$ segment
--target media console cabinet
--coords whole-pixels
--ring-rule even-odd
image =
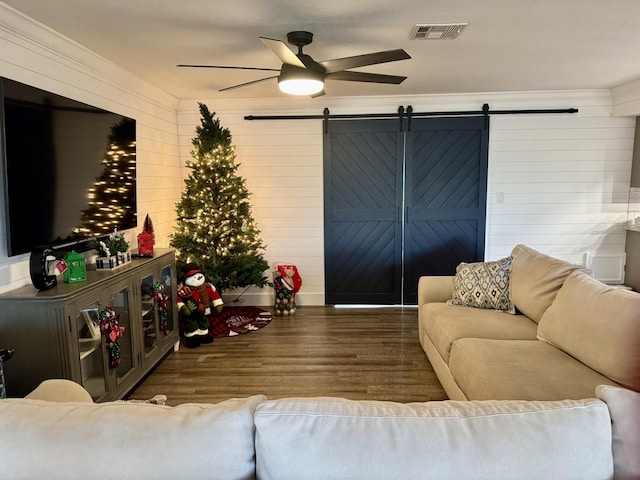
[[[15,354],[5,368],[7,397],[22,397],[34,389],[42,381],[49,378],[66,378],[82,384],[97,402],[121,399],[171,350],[179,347],[178,320],[176,305],[176,270],[174,249],[156,249],[153,258],[133,258],[131,262],[112,270],[95,271],[95,266],[88,266],[87,281],[66,284],[60,281],[53,289],[41,291],[27,285],[0,295],[0,344],[15,349]],[[100,331],[100,314],[107,306],[111,306],[124,330],[116,345],[107,335]]]

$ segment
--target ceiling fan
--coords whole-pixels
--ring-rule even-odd
[[[255,70],[278,72],[280,74],[220,89],[219,91],[226,91],[262,82],[277,77],[280,90],[287,94],[317,96],[324,95],[324,83],[326,79],[346,81],[391,84],[399,84],[406,80],[405,76],[390,75],[351,71],[350,69],[372,65],[397,61],[412,58],[402,49],[390,50],[317,62],[303,52],[303,47],[310,44],[313,38],[313,33],[305,31],[295,31],[287,33],[287,42],[298,47],[297,55],[281,40],[259,37],[263,44],[273,52],[282,62],[282,67],[278,69],[267,68],[208,65],[181,64],[176,67],[209,68]]]

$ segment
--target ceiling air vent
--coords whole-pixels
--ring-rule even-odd
[[[466,23],[458,23],[454,24],[417,24],[413,27],[409,38],[413,40],[451,39],[457,38],[465,27],[469,24]]]

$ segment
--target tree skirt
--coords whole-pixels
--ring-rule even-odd
[[[269,324],[272,319],[272,314],[265,310],[256,307],[248,306],[224,306],[221,313],[216,312],[209,317],[210,321],[210,326],[209,331],[212,336],[216,337],[235,336],[257,330]]]

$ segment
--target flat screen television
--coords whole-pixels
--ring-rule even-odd
[[[9,256],[19,255],[43,246],[52,247],[71,244],[86,244],[87,240],[137,226],[136,195],[136,123],[133,119],[5,78],[0,78],[0,153],[7,252]]]

